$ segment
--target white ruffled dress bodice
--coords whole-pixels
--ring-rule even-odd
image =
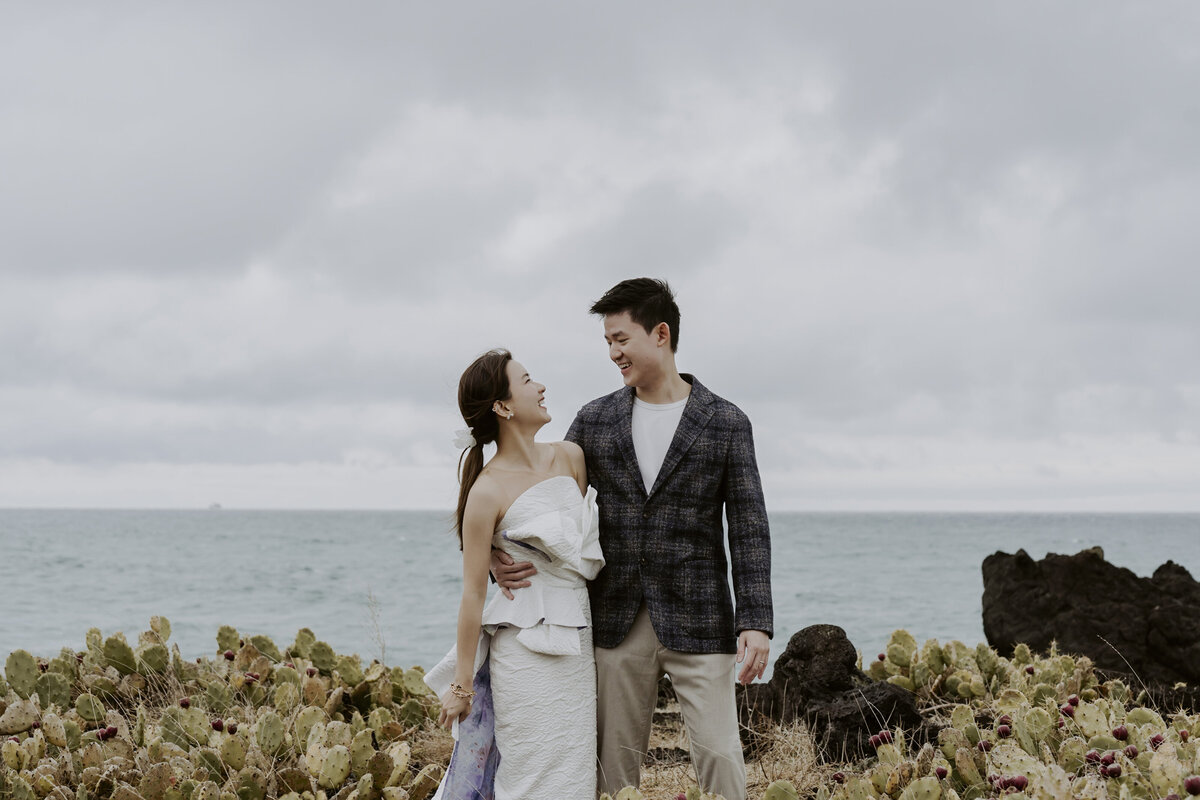
[[[557,476],[532,485],[512,503],[494,532],[493,546],[511,555],[515,560],[532,562],[538,571],[529,578],[530,586],[514,590],[512,601],[497,591],[483,610],[481,638],[474,665],[477,672],[487,653],[487,638],[502,627],[520,628],[517,641],[533,652],[551,655],[579,655],[580,649],[579,630],[591,626],[586,582],[596,576],[604,564],[599,538],[596,492],[592,487],[581,497],[576,480],[570,476]],[[448,689],[454,675],[456,656],[455,648],[425,676],[425,682],[441,695]]]
[[[578,629],[591,625],[585,582],[595,577],[605,563],[599,543],[596,490],[589,487],[586,496],[580,497],[576,480],[569,476],[558,476],[536,484],[516,499],[503,517],[493,538],[493,546],[504,551],[517,561],[531,561],[538,571],[529,579],[531,586],[514,591],[512,600],[497,592],[482,612],[482,624],[490,634],[505,624],[524,629],[517,639],[535,652],[562,654],[579,652]]]

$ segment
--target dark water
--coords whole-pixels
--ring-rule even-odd
[[[246,634],[266,633],[284,646],[300,627],[310,627],[337,650],[402,665],[435,663],[453,642],[459,591],[460,556],[445,513],[416,512],[0,510],[0,657],[16,647],[51,656],[64,646],[81,649],[89,626],[107,633],[123,630],[132,641],[156,613],[171,619],[174,641],[188,658],[214,651],[217,626],[230,623]],[[894,628],[905,627],[918,639],[982,641],[980,564],[989,553],[1024,549],[1038,559],[1048,552],[1070,553],[1099,544],[1110,561],[1145,576],[1169,558],[1200,575],[1200,514],[1070,514],[780,513],[771,515],[777,654],[794,631],[815,623],[839,624],[868,656],[878,651]]]

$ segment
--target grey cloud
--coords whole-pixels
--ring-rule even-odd
[[[1177,1],[1145,7],[1075,2],[1042,9],[921,3],[900,6],[503,3],[330,7],[317,4],[5,8],[1,32],[0,138],[0,397],[8,399],[3,456],[91,461],[336,462],[347,450],[375,448],[402,462],[453,426],[457,373],[479,349],[506,344],[549,384],[557,434],[580,403],[618,385],[586,306],[614,281],[640,273],[675,281],[685,313],[681,364],[756,416],[764,471],[834,474],[906,469],[902,458],[855,443],[892,435],[955,443],[976,436],[1015,447],[1049,446],[1075,436],[1194,442],[1198,396],[1194,209],[1198,184],[1195,5]],[[363,422],[363,407],[405,406],[422,430],[400,417]],[[1078,489],[1078,477],[1039,449],[1031,462]],[[770,443],[780,430],[799,429],[836,443]]]

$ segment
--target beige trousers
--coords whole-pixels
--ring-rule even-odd
[[[746,779],[734,699],[734,654],[694,654],[669,650],[659,642],[644,604],[625,639],[615,648],[596,647],[598,747],[598,791],[614,794],[626,785],[639,786],[641,765],[647,752],[659,677],[669,675],[677,696],[690,742],[691,758],[702,791],[721,794],[728,800],[746,800]]]

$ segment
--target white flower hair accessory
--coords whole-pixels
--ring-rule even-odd
[[[474,428],[469,427],[455,431],[454,448],[465,449],[474,447],[477,443],[472,434]]]

